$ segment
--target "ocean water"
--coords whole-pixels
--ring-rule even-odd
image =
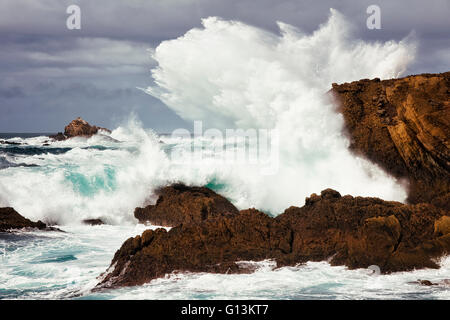
[[[413,283],[419,279],[428,279],[436,282],[450,278],[450,257],[442,259],[440,270],[422,270],[384,275],[374,275],[367,269],[349,270],[344,267],[333,267],[325,262],[311,262],[301,266],[276,269],[273,261],[253,262],[259,267],[255,273],[242,275],[198,274],[173,274],[141,286],[95,292],[91,291],[99,281],[101,274],[106,271],[115,252],[128,237],[140,234],[146,229],[157,227],[138,224],[132,216],[134,207],[146,201],[151,202],[151,184],[140,199],[132,197],[144,186],[140,179],[146,177],[132,171],[136,176],[135,184],[124,180],[120,170],[133,170],[122,165],[134,157],[139,158],[139,142],[114,141],[99,134],[89,139],[82,138],[71,141],[55,142],[48,146],[41,146],[48,138],[41,136],[24,138],[16,137],[6,140],[23,143],[20,145],[0,145],[0,154],[12,165],[0,170],[0,195],[6,196],[0,206],[11,205],[26,217],[57,224],[65,232],[19,231],[12,233],[0,233],[0,299],[450,299],[450,290],[444,286],[423,287]],[[177,144],[168,136],[158,136],[150,131],[133,128],[154,142],[151,160],[168,153]],[[222,193],[227,190],[227,183],[214,175],[214,179],[205,179],[203,184]],[[110,225],[88,226],[81,224],[82,219],[98,217],[106,221]],[[123,128],[114,131],[110,136],[118,137]],[[156,186],[175,179],[164,180],[162,176]]]
[[[325,262],[311,262],[301,266],[275,269],[272,261],[259,262],[257,271],[253,274],[229,275],[200,273],[196,274],[173,274],[141,286],[93,292],[90,290],[97,284],[99,275],[106,270],[115,251],[127,237],[139,234],[148,227],[138,225],[134,226],[80,226],[62,227],[67,233],[45,232],[33,232],[10,234],[0,234],[0,299],[242,299],[430,299],[450,299],[450,290],[444,286],[422,287],[412,282],[422,279],[442,280],[450,277],[450,258],[442,260],[442,268],[438,270],[421,270],[384,275],[374,275],[367,269],[348,270],[344,267],[333,267]]]
[[[414,58],[415,42],[410,36],[399,42],[366,43],[352,37],[351,25],[336,11],[332,9],[329,19],[312,34],[305,34],[291,26],[279,22],[280,32],[275,34],[238,22],[212,18],[204,19],[202,28],[193,29],[177,39],[162,42],[151,54],[157,65],[152,71],[155,85],[143,90],[159,99],[187,121],[200,121],[203,127],[201,135],[160,135],[144,127],[133,115],[110,133],[102,132],[89,138],[78,137],[63,141],[48,142],[48,134],[0,134],[0,149],[0,207],[11,206],[27,218],[57,225],[64,233],[34,231],[0,235],[0,298],[7,299],[294,299],[450,299],[450,291],[443,286],[423,287],[411,282],[421,279],[436,281],[450,278],[450,259],[443,258],[440,270],[425,270],[387,275],[373,275],[367,270],[348,270],[344,267],[332,267],[324,262],[274,270],[272,261],[258,262],[258,272],[247,275],[187,274],[170,275],[138,287],[92,292],[100,274],[106,271],[115,252],[126,239],[151,227],[138,224],[133,215],[134,208],[155,202],[154,189],[176,182],[209,187],[226,197],[240,209],[254,207],[275,216],[291,205],[303,206],[305,197],[331,187],[343,194],[380,197],[387,200],[405,201],[406,191],[403,182],[392,178],[375,165],[350,153],[348,140],[343,132],[343,119],[336,111],[328,92],[333,82],[339,83],[366,78],[390,78],[400,76]],[[261,158],[260,148],[246,140],[219,138],[217,134],[233,128],[276,133],[277,141],[270,149],[274,157],[255,162],[249,161],[251,153]],[[101,218],[107,225],[86,227],[81,220]],[[276,171],[267,175],[261,168],[272,164]],[[242,161],[232,156],[244,150],[247,157]],[[215,129],[216,136],[206,134],[205,129]]]

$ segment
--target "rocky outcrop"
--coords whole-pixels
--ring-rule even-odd
[[[147,230],[140,236],[128,239],[116,253],[112,261],[112,272],[106,275],[99,287],[108,287],[138,285],[172,272],[177,271],[236,273],[242,270],[236,262],[240,260],[262,260],[274,255],[273,251],[279,250],[277,244],[270,241],[271,229],[275,239],[275,229],[271,228],[272,219],[263,213],[256,210],[245,210],[236,215],[209,219],[197,224],[184,224],[176,227],[167,232],[165,229]],[[284,230],[289,235],[288,230]]]
[[[369,159],[398,179],[408,181],[408,204],[366,197],[341,196],[337,191],[328,189],[307,198],[303,207],[291,207],[275,218],[254,209],[238,211],[225,199],[205,188],[174,186],[161,189],[156,204],[135,210],[135,217],[142,221],[149,221],[153,224],[174,227],[168,231],[164,229],[148,230],[141,235],[128,239],[116,253],[109,268],[96,288],[138,285],[176,271],[232,273],[253,272],[252,266],[241,261],[275,260],[278,267],[294,265],[310,261],[327,261],[333,265],[344,265],[350,268],[365,268],[376,265],[384,273],[412,270],[418,268],[439,268],[438,258],[450,253],[450,154],[449,150],[450,98],[450,72],[440,74],[425,74],[390,80],[368,79],[332,86],[332,91],[340,111],[343,115],[352,151]]]
[[[180,224],[193,223],[198,223],[207,219],[221,216],[234,215],[239,212],[228,200],[209,189],[204,187],[189,187],[182,184],[177,184],[162,188],[156,192],[159,197],[155,205],[150,205],[144,208],[135,208],[134,216],[142,223],[150,223],[154,225],[169,227],[173,227]]]
[[[284,213],[274,218],[254,209],[243,210],[236,214],[220,215],[194,222],[184,222],[168,231],[164,229],[148,230],[141,235],[128,239],[116,253],[111,263],[110,272],[105,274],[97,288],[138,285],[176,271],[234,273],[253,271],[246,264],[239,261],[274,259],[279,267],[311,261],[327,260],[333,265],[345,265],[351,268],[363,268],[373,265],[378,265],[383,273],[424,267],[437,268],[436,259],[450,251],[450,235],[447,225],[449,218],[444,211],[430,204],[409,205],[372,198],[346,196],[342,197],[337,191],[326,189],[319,195],[314,194],[307,198],[305,206],[288,208]]]
[[[416,268],[437,268],[438,266],[434,259],[450,252],[450,235],[444,227],[441,232],[436,232],[436,224],[448,218],[445,211],[429,204],[407,205],[396,202],[384,201],[377,198],[370,198],[346,196],[342,197],[334,191],[328,189],[323,191],[320,196],[314,195],[306,199],[306,204],[303,208],[291,207],[275,219],[291,227],[294,235],[291,254],[284,257],[284,264],[290,264],[312,260],[320,261],[328,259],[332,265],[345,265],[351,268],[367,267],[371,265],[378,265],[382,272],[389,272],[409,270]]]
[[[17,229],[30,228],[35,228],[43,230],[58,230],[55,228],[49,227],[44,223],[40,221],[34,222],[22,216],[18,213],[11,207],[7,207],[3,208],[0,208],[0,232],[7,232],[11,230]]]
[[[49,137],[58,141],[64,140],[70,138],[79,136],[84,137],[90,137],[95,134],[97,134],[100,129],[107,132],[112,132],[105,128],[90,125],[88,122],[79,117],[71,122],[65,127],[64,133],[59,132],[59,133]]]
[[[339,106],[339,110],[344,116],[347,131],[351,142],[350,147],[356,153],[364,156],[379,165],[392,175],[398,178],[406,178],[409,182],[409,194],[408,201],[412,203],[429,202],[446,209],[450,208],[450,153],[449,149],[450,139],[450,72],[439,74],[424,74],[397,79],[387,80],[362,80],[339,85],[333,83],[332,90]]]

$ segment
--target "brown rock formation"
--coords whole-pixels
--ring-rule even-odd
[[[134,216],[142,223],[148,222],[154,225],[158,225],[168,227],[173,227],[182,224],[195,222],[198,223],[204,220],[215,217],[229,215],[234,215],[239,212],[228,200],[208,188],[200,187],[190,187],[180,184],[176,184],[171,186],[165,187],[157,191],[158,199],[155,205],[150,205],[144,208],[135,208]]]
[[[232,273],[253,271],[238,262],[244,260],[252,260],[275,259],[278,266],[294,265],[308,261],[320,261],[328,259],[332,265],[345,265],[351,268],[367,267],[371,265],[378,265],[382,272],[388,272],[427,267],[438,268],[437,263],[433,259],[450,252],[450,236],[444,211],[429,204],[407,205],[396,202],[389,202],[376,198],[343,196],[332,189],[323,190],[320,196],[313,194],[302,208],[292,207],[276,218],[272,218],[254,209],[244,210],[237,214],[219,216],[193,223],[185,223],[173,228],[168,232],[163,229],[147,230],[140,236],[128,239],[116,253],[111,264],[112,271],[105,276],[97,288],[108,287],[138,285],[172,272],[179,271]]]
[[[446,209],[450,208],[450,153],[449,149],[450,125],[450,72],[439,74],[425,74],[396,79],[380,81],[379,79],[357,81],[340,85],[334,84],[332,90],[339,104],[339,110],[343,114],[351,143],[350,148],[355,152],[378,164],[393,176],[409,179],[409,195],[408,199],[410,203],[431,202],[436,205]]]
[[[105,130],[103,131],[111,132],[109,129],[103,128],[95,126],[91,126],[88,122],[79,117],[78,118],[70,122],[65,128],[64,134],[60,132],[60,133],[49,137],[59,141],[78,136],[86,137],[90,137],[95,134],[100,130]]]
[[[52,139],[54,140],[59,141],[61,141],[66,140],[67,138],[62,132],[58,132],[56,135],[52,135],[48,137]]]
[[[390,80],[362,80],[340,85],[334,84],[332,89],[344,118],[353,151],[378,164],[392,175],[410,182],[408,198],[410,205],[373,198],[342,196],[336,191],[328,189],[307,198],[303,207],[291,207],[274,219],[254,209],[239,212],[226,200],[205,188],[169,187],[162,190],[156,205],[136,209],[135,216],[142,221],[147,220],[159,225],[176,226],[169,231],[159,229],[155,231],[147,230],[140,236],[128,239],[116,253],[112,261],[111,272],[105,274],[98,288],[141,284],[175,271],[234,273],[253,271],[238,261],[274,259],[279,267],[312,261],[328,261],[333,265],[345,265],[352,269],[378,265],[383,273],[410,270],[417,268],[438,268],[437,259],[450,253],[450,154],[449,150],[450,98],[450,72],[439,74],[425,74]]]
[[[13,229],[32,228],[52,230],[56,230],[55,228],[47,227],[46,224],[40,221],[36,222],[32,222],[31,220],[27,219],[16,212],[13,208],[9,207],[0,208],[0,232],[5,232],[9,231]]]
[[[287,264],[312,260],[318,261],[328,259],[332,265],[345,265],[350,268],[367,267],[371,265],[378,265],[382,272],[389,272],[407,270],[426,267],[435,268],[439,266],[432,260],[450,251],[450,233],[435,232],[435,223],[442,220],[447,212],[429,204],[407,205],[396,202],[383,201],[377,198],[372,198],[345,196],[343,197],[328,189],[321,192],[320,200],[312,202],[310,197],[303,208],[291,207],[275,219],[291,227],[294,235],[292,254],[284,258]]]
[[[106,276],[100,285],[101,287],[139,285],[174,271],[180,271],[232,273],[240,272],[241,268],[235,263],[240,260],[260,260],[271,257],[272,246],[274,251],[279,250],[277,244],[270,241],[270,235],[280,234],[284,231],[289,234],[288,230],[271,229],[272,218],[256,210],[246,210],[236,215],[209,219],[197,224],[184,224],[172,229],[168,232],[163,229],[147,230],[140,236],[128,239],[116,253],[112,262],[114,270]]]

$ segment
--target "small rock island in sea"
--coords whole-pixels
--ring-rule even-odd
[[[105,131],[109,133],[112,132],[108,129],[104,128],[90,125],[87,121],[84,120],[80,117],[79,117],[69,123],[65,128],[64,133],[60,132],[57,134],[49,137],[53,139],[59,141],[65,140],[70,138],[79,136],[84,137],[90,137],[95,134],[96,134],[101,130]]]
[[[22,230],[37,229],[51,231],[60,230],[56,228],[47,226],[46,224],[40,221],[34,222],[24,217],[10,207],[3,208],[0,208],[0,232],[7,232],[20,229]],[[108,129],[91,125],[80,117],[70,122],[65,128],[64,135],[61,131],[57,135],[50,136],[51,139],[60,141],[79,136],[84,137],[90,137],[102,130],[110,133],[111,131]],[[97,225],[105,223],[99,219],[87,219],[82,222],[91,225]],[[6,142],[4,143],[21,145],[20,143]]]

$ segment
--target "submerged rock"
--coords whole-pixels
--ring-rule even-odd
[[[102,221],[104,220],[98,219],[86,219],[82,220],[83,224],[94,226],[97,225],[101,225],[106,224]]]
[[[423,286],[433,286],[438,284],[436,283],[434,283],[428,280],[424,280],[418,279],[418,283]]]
[[[450,208],[450,153],[449,148],[450,126],[450,71],[439,74],[424,74],[395,79],[381,81],[377,79],[356,81],[339,85],[333,83],[332,90],[339,105],[339,110],[344,116],[346,128],[351,143],[350,148],[355,152],[366,157],[379,165],[392,175],[398,178],[406,178],[409,182],[409,188],[408,199],[410,203],[430,202],[447,210]]]
[[[446,279],[440,280],[436,282],[433,282],[429,280],[425,280],[419,279],[418,280],[414,282],[410,282],[410,284],[418,284],[422,286],[443,286],[445,287],[450,286],[450,279]]]
[[[134,216],[142,223],[150,223],[154,225],[169,227],[173,227],[181,224],[192,223],[198,223],[204,220],[215,217],[238,214],[239,211],[226,199],[208,188],[202,187],[189,187],[182,184],[177,184],[162,188],[155,193],[160,196],[155,205],[150,205],[144,208],[135,208]]]
[[[67,139],[68,137],[65,136],[62,132],[58,132],[56,135],[52,135],[48,137],[50,138],[57,141],[62,141]]]
[[[442,222],[448,218],[443,210],[429,204],[409,205],[372,198],[344,196],[333,190],[327,189],[306,199],[306,205],[302,207],[290,207],[282,214],[274,218],[254,209],[243,210],[238,213],[213,216],[207,219],[200,219],[179,225],[168,231],[164,229],[148,230],[141,235],[128,239],[116,253],[110,267],[112,271],[105,275],[97,288],[138,285],[176,271],[232,273],[249,272],[239,261],[274,259],[278,267],[313,261],[327,260],[333,265],[345,265],[351,268],[365,268],[375,265],[384,273],[422,268],[439,268],[434,259],[450,252],[450,233]],[[187,208],[190,196],[185,199],[177,198],[179,208]]]
[[[44,230],[49,230],[54,231],[59,230],[53,227],[49,227],[44,223],[40,221],[34,222],[22,216],[11,207],[6,207],[4,208],[0,208],[0,232],[7,232],[14,229],[33,228]]]
[[[4,140],[0,140],[0,144],[15,145],[21,145],[21,143],[17,142],[12,142]]]
[[[90,125],[88,122],[79,117],[71,122],[65,127],[64,135],[61,131],[57,134],[49,137],[58,141],[65,140],[69,138],[80,136],[85,137],[90,137],[95,134],[97,134],[99,130],[102,130],[110,133],[111,131],[105,128]]]

